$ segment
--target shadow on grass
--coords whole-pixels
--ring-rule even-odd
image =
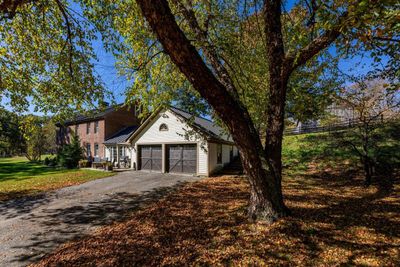
[[[246,207],[249,195],[247,183],[242,178],[222,177],[211,178],[187,186],[163,200],[149,205],[146,209],[136,212],[122,222],[102,229],[95,235],[67,244],[40,262],[38,266],[72,266],[89,264],[113,266],[200,265],[324,265],[359,264],[358,260],[370,257],[376,258],[381,265],[397,265],[396,252],[399,248],[399,224],[394,221],[399,215],[399,188],[386,190],[368,191],[361,187],[362,181],[345,179],[334,174],[325,182],[315,175],[287,180],[284,189],[288,204],[294,213],[294,217],[284,219],[271,226],[249,223],[246,217]],[[307,187],[302,186],[307,180]]]
[[[66,208],[52,209],[46,209],[39,212],[34,212],[27,215],[24,219],[33,223],[32,225],[41,225],[31,231],[32,238],[27,243],[22,246],[14,246],[13,249],[26,251],[24,253],[16,256],[12,261],[21,264],[27,264],[31,262],[36,261],[46,253],[48,253],[59,245],[73,239],[81,238],[90,229],[124,220],[132,211],[136,210],[150,202],[153,202],[174,191],[181,187],[185,183],[181,182],[172,187],[164,187],[145,192],[141,194],[119,193],[108,194],[103,196],[99,201],[91,202]],[[42,198],[35,201],[23,203],[27,210],[37,205],[44,204],[49,198]],[[7,208],[17,210],[21,213],[28,211],[14,207],[7,207],[1,212],[6,212]]]
[[[18,181],[40,175],[60,173],[64,170],[60,170],[53,167],[44,166],[39,163],[32,163],[24,161],[6,161],[2,160],[0,163],[0,182],[12,180]]]

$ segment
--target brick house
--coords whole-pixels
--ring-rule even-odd
[[[91,111],[89,115],[78,115],[75,119],[67,121],[62,124],[58,122],[57,127],[56,140],[58,145],[61,146],[70,142],[73,133],[77,133],[80,139],[81,146],[85,148],[87,157],[98,157],[102,158],[105,157],[105,150],[104,141],[113,136],[123,128],[139,125],[140,121],[137,117],[138,111],[135,107],[131,106],[115,105],[117,106],[111,106],[101,111]]]
[[[207,176],[221,169],[239,155],[238,150],[230,136],[221,128],[212,121],[201,117],[197,117],[177,108],[171,106],[158,108],[141,123],[137,117],[141,110],[119,105],[114,107],[110,107],[100,112],[94,112],[89,116],[78,116],[75,120],[67,121],[62,125],[58,123],[57,143],[62,145],[70,142],[72,134],[76,132],[80,138],[81,144],[87,152],[87,157],[96,158],[110,162],[116,167],[130,168],[134,170],[150,171],[166,173],[182,173]]]

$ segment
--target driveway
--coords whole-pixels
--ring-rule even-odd
[[[198,177],[179,175],[126,171],[111,177],[100,179],[54,191],[34,197],[18,199],[0,203],[0,266],[21,266],[37,260],[45,254],[51,251],[61,244],[69,240],[80,237],[91,232],[98,227],[115,221],[122,220],[132,211],[149,201],[155,200],[176,189],[186,182],[199,180]]]

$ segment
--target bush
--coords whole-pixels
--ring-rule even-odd
[[[79,168],[83,168],[90,167],[90,161],[86,160],[80,160],[78,164],[79,166]]]
[[[69,169],[78,167],[78,164],[81,159],[83,159],[83,155],[84,149],[80,146],[80,142],[78,136],[73,136],[71,144],[67,144],[62,147],[58,154],[58,161],[61,166]]]
[[[49,166],[50,162],[50,159],[47,157],[46,156],[43,162],[44,165]]]

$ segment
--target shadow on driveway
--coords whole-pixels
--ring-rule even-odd
[[[45,194],[35,197],[12,200],[0,205],[0,230],[4,232],[0,236],[0,249],[0,265],[13,266],[19,266],[28,264],[38,260],[44,255],[67,241],[82,237],[98,227],[123,220],[133,211],[138,209],[149,203],[157,200],[183,186],[186,182],[178,181],[172,186],[157,187],[151,190],[138,193],[119,192],[111,193],[93,197],[96,201],[81,202],[77,201],[72,195],[64,199],[63,198],[57,199],[56,194]],[[70,200],[72,205],[67,205]]]

